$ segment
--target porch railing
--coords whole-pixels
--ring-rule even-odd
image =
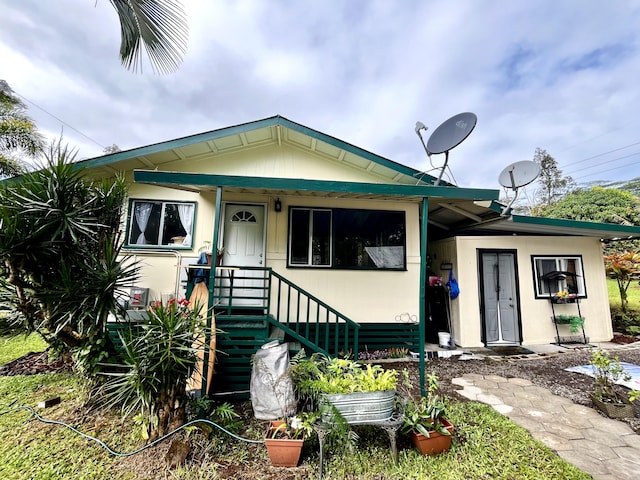
[[[213,289],[215,311],[226,318],[236,316],[264,316],[266,320],[310,350],[332,356],[345,355],[357,358],[359,324],[349,318],[270,268],[256,267],[226,267],[217,267]]]

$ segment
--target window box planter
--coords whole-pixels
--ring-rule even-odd
[[[563,298],[555,297],[551,297],[551,302],[555,304],[567,304],[576,303],[577,299],[576,297],[567,297]]]

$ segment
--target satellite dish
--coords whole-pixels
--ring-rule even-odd
[[[516,189],[520,187],[525,186],[533,182],[540,175],[540,167],[535,161],[520,161],[513,163],[508,166],[500,173],[498,181],[504,188]]]
[[[505,216],[510,214],[511,208],[518,196],[518,189],[531,183],[540,175],[540,167],[535,161],[519,161],[511,164],[504,168],[500,174],[498,180],[503,187],[514,190],[515,194],[508,206],[503,210],[502,215]]]
[[[464,141],[473,130],[477,122],[477,118],[475,114],[470,112],[464,112],[456,115],[450,118],[440,125],[431,135],[426,145],[420,131],[428,128],[421,122],[416,122],[415,132],[419,137],[428,156],[435,154],[445,153],[445,161],[440,171],[438,178],[434,183],[435,186],[439,185],[446,167],[447,169],[449,151]]]
[[[475,114],[470,112],[464,112],[456,115],[450,118],[440,125],[436,129],[431,135],[427,143],[428,155],[445,153],[454,148],[465,140],[475,127],[477,122],[477,118]]]

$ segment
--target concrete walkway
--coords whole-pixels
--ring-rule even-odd
[[[571,400],[553,394],[548,390],[534,385],[528,380],[513,378],[508,379],[494,375],[465,374],[462,378],[454,378],[451,382],[463,388],[458,392],[468,399],[491,405],[496,410],[528,430],[532,436],[543,442],[564,459],[599,480],[609,480],[640,479],[640,435],[635,434],[625,423],[603,417],[597,411],[581,405],[575,404]]]

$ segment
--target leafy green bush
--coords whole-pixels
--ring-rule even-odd
[[[397,371],[392,369],[386,370],[379,365],[364,365],[349,359],[331,358],[315,353],[310,359],[297,362],[291,369],[291,376],[297,391],[303,394],[315,396],[319,394],[340,394],[360,392],[395,390],[397,383]]]

